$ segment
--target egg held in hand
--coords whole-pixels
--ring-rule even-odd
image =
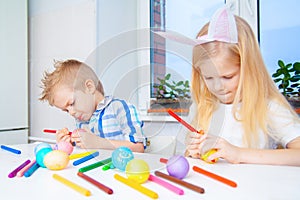
[[[53,150],[60,150],[66,152],[69,156],[73,151],[74,147],[72,146],[70,142],[62,141],[58,142],[58,143],[54,145]]]
[[[208,159],[210,155],[211,155],[217,152],[217,149],[211,149],[207,151],[202,155],[201,154],[201,159],[208,163],[212,164],[217,162],[218,160],[218,158],[214,159],[215,160],[210,160]]]

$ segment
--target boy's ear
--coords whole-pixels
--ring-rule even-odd
[[[85,81],[86,90],[87,92],[92,94],[96,91],[96,87],[93,81],[89,79]]]

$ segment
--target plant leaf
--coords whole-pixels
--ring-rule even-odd
[[[284,62],[282,60],[278,60],[278,65],[282,68],[286,67],[285,66]]]

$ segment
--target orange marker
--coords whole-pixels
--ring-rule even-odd
[[[168,159],[164,158],[160,158],[160,162],[163,163],[165,163],[165,165],[168,161]]]
[[[235,182],[228,179],[220,176],[213,173],[200,168],[196,166],[193,166],[193,170],[204,175],[219,181],[232,187],[237,187],[237,183],[235,183]]]

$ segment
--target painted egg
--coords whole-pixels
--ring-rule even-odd
[[[114,166],[122,171],[124,171],[127,164],[130,160],[134,159],[134,157],[133,152],[127,147],[123,147],[123,146],[114,150],[112,154],[112,162]]]
[[[175,155],[168,160],[167,165],[167,170],[170,176],[177,177],[175,178],[182,179],[188,174],[189,170],[189,164],[188,160],[184,157],[180,155]]]
[[[46,143],[41,143],[37,145],[36,145],[34,149],[34,154],[36,155],[38,151],[44,148],[52,148],[52,146],[50,144]]]
[[[43,148],[39,150],[36,154],[36,161],[41,167],[46,168],[45,164],[44,163],[44,157],[49,153],[53,151],[52,148]]]
[[[201,159],[208,163],[212,164],[217,162],[218,160],[218,158],[217,158],[213,160],[208,160],[208,157],[213,154],[217,152],[217,149],[210,149],[210,150],[206,152],[202,155],[201,154]]]
[[[72,146],[70,142],[62,141],[54,145],[53,149],[56,150],[60,150],[65,152],[70,155],[73,151],[74,147]]]
[[[61,170],[65,168],[68,164],[69,160],[69,156],[66,152],[59,150],[53,150],[53,151],[47,154],[44,158],[44,163],[47,168],[51,170]]]
[[[131,159],[127,164],[125,169],[126,173],[126,174],[128,178],[129,179],[133,180],[141,184],[147,181],[150,175],[150,171],[148,163],[141,159]]]

